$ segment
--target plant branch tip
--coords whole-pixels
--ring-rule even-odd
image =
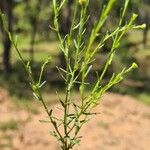
[[[86,4],[88,0],[79,0],[80,5],[85,5]]]
[[[134,69],[138,68],[138,66],[135,62],[131,64],[133,65],[131,67]]]

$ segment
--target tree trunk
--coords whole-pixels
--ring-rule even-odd
[[[10,72],[11,66],[10,61],[10,57],[11,41],[9,39],[8,34],[3,30],[5,29],[2,29],[3,39],[3,62],[4,68],[7,73]],[[8,27],[8,31],[11,32],[12,32],[12,20],[13,16],[12,11],[12,0],[8,0],[1,2],[0,7],[3,12],[3,14],[4,12],[6,16],[6,20]],[[1,1],[3,0],[0,0]]]
[[[10,41],[8,37],[6,37],[3,42],[4,51],[3,54],[3,62],[4,68],[7,73],[10,72],[11,68],[10,59],[10,53],[11,45]]]

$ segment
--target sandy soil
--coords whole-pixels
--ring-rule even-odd
[[[129,96],[123,96],[109,93],[104,96],[102,102],[100,106],[95,109],[99,112],[102,113],[90,119],[92,120],[82,129],[81,134],[85,139],[81,141],[81,145],[74,148],[74,150],[150,150],[150,107],[143,104],[139,102],[133,98]],[[0,130],[0,150],[59,150],[59,147],[54,138],[50,136],[49,131],[52,129],[47,124],[38,122],[45,116],[44,110],[39,109],[39,114],[31,114],[30,112],[16,108],[8,95],[4,90],[0,89],[0,124],[7,121],[14,120],[20,122],[19,126],[17,131],[13,130],[5,130],[7,131]],[[57,113],[61,113],[59,110]]]

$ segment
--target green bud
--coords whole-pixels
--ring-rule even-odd
[[[147,25],[146,24],[142,24],[141,27],[143,29],[145,29]]]
[[[126,73],[128,73],[134,69],[138,68],[138,66],[135,62],[133,63],[132,64],[125,72]]]
[[[139,17],[138,16],[137,14],[133,13],[132,17],[135,18]]]
[[[79,3],[82,5],[86,4],[87,0],[79,0]]]
[[[138,66],[135,62],[131,64],[133,65],[131,67],[134,69],[138,68]]]
[[[133,13],[131,19],[130,20],[130,24],[131,24],[135,21],[138,16],[137,14]]]

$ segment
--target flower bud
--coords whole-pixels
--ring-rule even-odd
[[[126,73],[128,73],[134,69],[138,68],[138,66],[135,62],[133,63],[132,64],[125,72]]]
[[[131,67],[134,69],[138,68],[138,66],[135,62],[131,64],[133,65]]]
[[[137,14],[133,13],[132,17],[136,19],[138,16]]]
[[[82,5],[86,4],[87,0],[79,0],[79,3]]]

